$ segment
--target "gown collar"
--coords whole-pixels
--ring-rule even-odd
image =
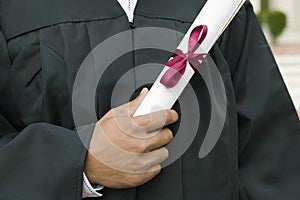
[[[129,23],[130,22],[133,22],[134,17],[134,13],[138,0],[117,0],[120,5],[126,14],[128,18]]]

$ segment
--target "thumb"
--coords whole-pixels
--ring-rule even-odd
[[[138,108],[139,106],[140,105],[147,94],[149,90],[147,88],[143,88],[140,94],[135,99],[130,102],[129,103],[129,110],[130,114],[134,114]]]
[[[148,92],[148,90],[147,88],[143,88],[143,89],[139,95],[133,100],[128,103],[122,105],[113,109],[112,109],[101,118],[101,120],[105,120],[113,117],[114,116],[124,116],[124,113],[129,117],[135,113],[138,107],[141,103],[144,98]]]

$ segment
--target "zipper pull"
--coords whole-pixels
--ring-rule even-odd
[[[133,29],[135,28],[135,26],[134,22],[129,22],[130,28]]]

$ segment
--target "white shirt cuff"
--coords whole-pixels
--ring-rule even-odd
[[[98,192],[103,189],[103,186],[99,185],[93,187],[90,183],[86,175],[85,174],[84,172],[83,174],[83,179],[82,194],[82,198],[93,197],[101,197],[102,195],[102,194]]]

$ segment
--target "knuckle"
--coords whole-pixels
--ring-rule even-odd
[[[145,171],[145,168],[147,164],[146,163],[144,159],[140,157],[136,162],[135,165],[136,163],[136,172],[141,173]]]
[[[173,131],[172,133],[171,129],[167,128],[164,129],[165,133],[164,135],[168,138],[166,139],[172,140],[174,136],[173,135]]]
[[[179,117],[178,113],[174,110],[167,110],[167,114],[168,112],[167,118],[168,122],[174,123],[174,122],[178,121]]]
[[[153,172],[155,176],[156,175],[160,173],[162,169],[161,165],[160,164],[156,166],[153,168]]]
[[[146,127],[150,125],[152,120],[151,121],[151,116],[149,115],[144,116],[141,120],[140,120],[136,123],[137,127],[141,128],[142,127]]]
[[[167,148],[164,147],[163,146],[161,155],[164,161],[166,159],[169,157],[169,152]]]
[[[132,148],[131,148],[134,153],[143,153],[147,151],[147,145],[146,141],[142,140],[139,140],[141,141],[135,142],[132,146]]]
[[[172,121],[172,114],[170,110],[165,110],[164,114],[165,116],[165,121],[168,122]]]
[[[174,121],[173,118],[173,111],[172,110],[168,110],[168,115],[167,116],[169,121]]]
[[[164,129],[160,131],[158,135],[159,139],[159,141],[161,141],[165,143],[168,143],[169,142],[174,138],[173,133],[170,129],[166,128],[164,128]]]
[[[147,180],[147,176],[143,173],[138,174],[134,175],[135,176],[131,179],[131,183],[135,186],[138,186],[144,184]]]
[[[179,119],[179,114],[174,110],[170,111],[174,113],[173,114],[174,121],[178,121]]]
[[[147,142],[146,140],[140,140],[139,143],[138,147],[140,151],[140,153],[142,153],[146,152],[148,148],[146,147],[148,147]]]

